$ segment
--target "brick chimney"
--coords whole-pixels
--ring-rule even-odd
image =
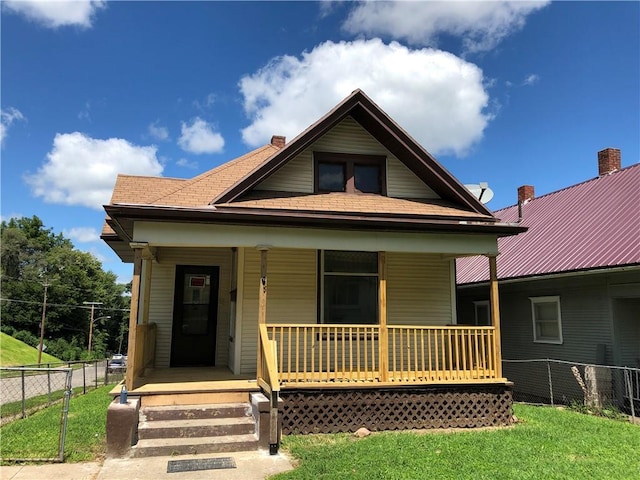
[[[270,144],[279,148],[283,148],[285,145],[286,141],[286,137],[285,136],[281,136],[273,135]]]
[[[598,152],[598,159],[599,177],[603,176],[621,169],[621,153],[620,149],[612,148],[607,148]]]
[[[528,185],[523,185],[518,188],[518,204],[525,203],[530,200],[534,199],[534,186]]]

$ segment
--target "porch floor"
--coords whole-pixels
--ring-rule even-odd
[[[129,395],[178,394],[189,393],[243,391],[247,392],[260,390],[257,384],[255,375],[235,375],[226,367],[185,367],[181,368],[152,368],[146,370],[144,376],[135,379],[135,388],[129,391]],[[120,393],[121,386],[117,385],[110,393],[116,395]]]

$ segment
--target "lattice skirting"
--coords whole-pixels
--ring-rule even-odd
[[[282,434],[354,432],[362,426],[372,431],[436,428],[500,426],[509,425],[512,420],[512,391],[510,385],[490,386],[463,386],[383,389],[283,390],[280,395],[283,402],[282,417]]]

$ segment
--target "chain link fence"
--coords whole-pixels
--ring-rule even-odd
[[[13,368],[0,368],[2,400],[0,407],[3,433],[5,428],[11,428],[11,435],[2,435],[2,461],[47,461],[62,462],[64,458],[64,446],[66,437],[69,401],[73,391],[72,386],[73,368],[34,368],[17,367]],[[31,424],[20,422],[28,415],[38,410],[56,404],[60,405],[59,425],[41,425],[36,428]],[[31,450],[29,457],[20,450],[19,445],[27,437],[30,445],[38,447]]]
[[[2,461],[63,461],[69,399],[72,394],[83,394],[102,385],[117,383],[124,379],[125,369],[112,369],[105,358],[86,362],[71,362],[52,364],[42,364],[38,366],[4,367],[0,368],[0,423],[3,429],[10,424],[11,435],[2,435],[2,453],[0,457]],[[39,431],[27,430],[23,431],[21,420],[46,407],[52,407],[60,405],[60,425],[43,425]],[[26,436],[34,439],[31,444],[37,446],[32,457],[24,458],[17,449],[10,446],[11,439]]]
[[[549,359],[531,359],[527,360],[503,360],[503,375],[514,383],[513,393],[515,402],[573,406],[580,409],[585,408],[604,415],[629,415],[636,421],[640,420],[640,369],[636,368],[595,365]]]

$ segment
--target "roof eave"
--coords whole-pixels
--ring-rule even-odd
[[[209,207],[199,208],[163,207],[142,205],[109,205],[104,208],[112,218],[118,219],[118,226],[122,229],[122,220],[130,224],[133,220],[144,221],[156,221],[186,223],[217,223],[271,226],[282,227],[317,227],[339,229],[347,227],[353,229],[384,231],[452,233],[463,234],[494,234],[498,236],[514,235],[526,230],[523,226],[495,223],[491,218],[486,221],[432,216],[427,217],[413,216],[388,216],[330,212],[305,212],[281,210],[254,209],[218,208]],[[131,240],[133,232],[125,231],[125,241]]]

